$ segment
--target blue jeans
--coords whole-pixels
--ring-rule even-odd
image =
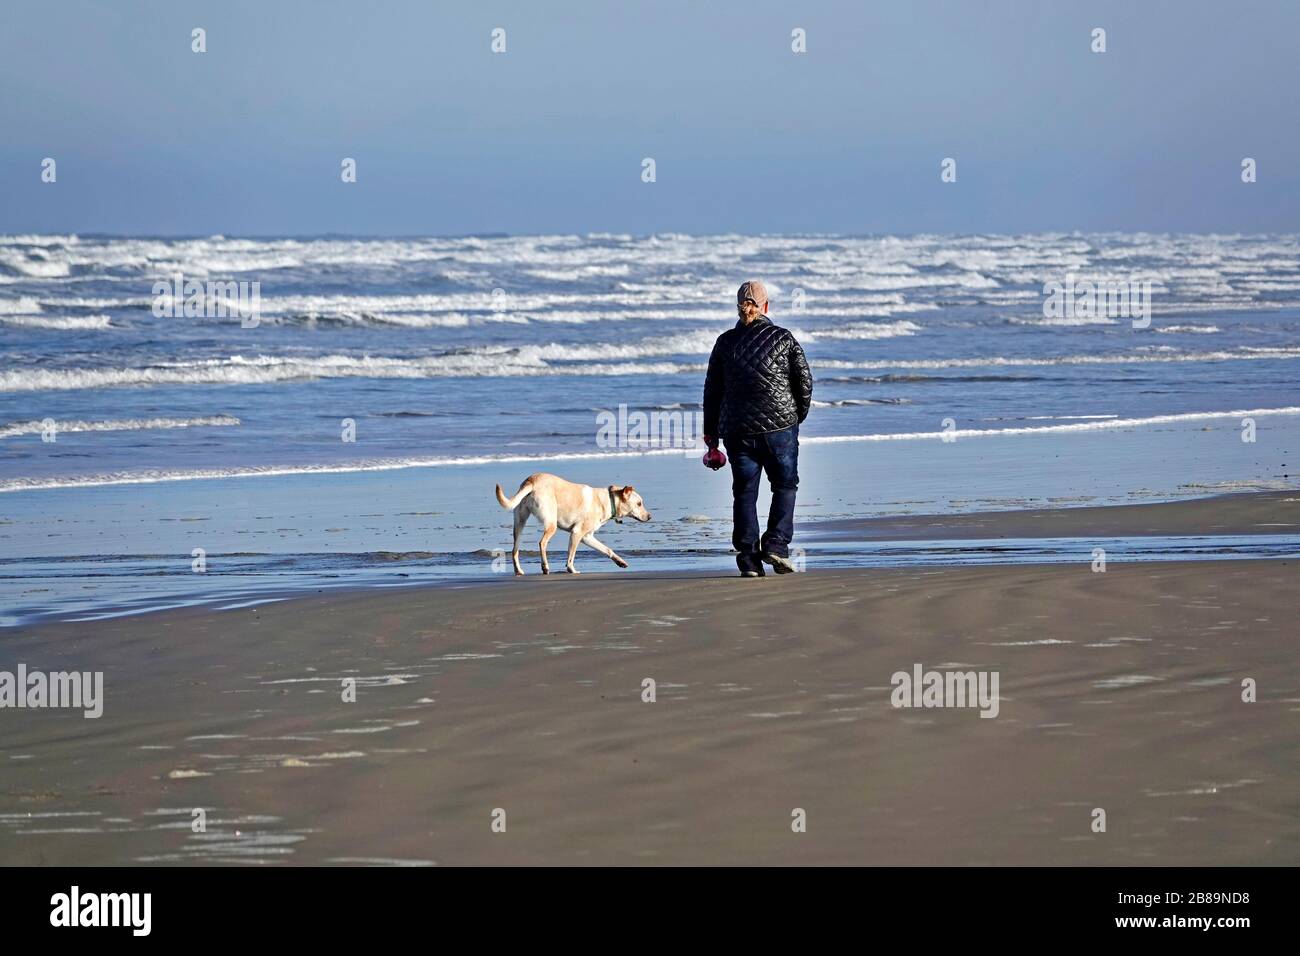
[[[787,558],[792,535],[796,493],[798,486],[798,424],[772,433],[723,439],[733,478],[733,545],[738,552],[737,563],[741,570],[761,570],[760,555],[766,551]],[[767,474],[772,490],[772,497],[766,532],[760,538],[756,504],[763,471]]]

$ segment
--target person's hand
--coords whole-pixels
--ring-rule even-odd
[[[712,470],[717,470],[726,465],[727,461],[725,454],[718,447],[718,440],[716,436],[711,436],[705,435],[704,440],[709,449],[705,454],[702,460],[704,465]]]

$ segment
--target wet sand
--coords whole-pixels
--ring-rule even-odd
[[[1087,565],[811,572],[756,580],[700,575],[537,575],[480,586],[337,594],[225,612],[189,610],[12,632],[0,647],[0,668],[105,670],[106,708],[98,721],[65,711],[0,710],[0,864],[344,863],[529,864],[1294,864],[1300,861],[1300,677],[1295,666],[1297,562],[1259,560],[1116,565],[1094,574]],[[971,709],[894,709],[890,676],[915,664],[998,670],[1001,712],[992,720]],[[1258,702],[1241,702],[1244,677],[1258,682]],[[1091,832],[1094,807],[1107,811],[1106,833]],[[193,809],[206,809],[207,833],[192,832]],[[807,832],[791,832],[794,808],[806,810]],[[642,702],[642,679],[657,681],[657,701]],[[356,703],[341,700],[346,677],[357,679]],[[494,809],[505,809],[506,833],[491,831]]]
[[[981,512],[952,515],[903,515],[819,522],[818,530],[851,534],[865,540],[900,540],[1089,537],[1124,537],[1210,535],[1284,535],[1300,533],[1300,492],[1285,491],[1227,495],[1183,501],[1145,504]]]

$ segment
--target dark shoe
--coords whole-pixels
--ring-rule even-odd
[[[762,570],[751,570],[748,569],[740,571],[740,576],[747,578],[756,578],[765,576],[765,572]]]
[[[765,552],[762,556],[763,562],[771,564],[776,574],[784,574],[793,573],[797,570],[791,562],[786,557],[770,552]]]

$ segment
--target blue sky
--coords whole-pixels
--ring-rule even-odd
[[[1289,0],[1069,2],[1062,0],[788,2],[657,0],[653,3],[268,0],[93,2],[6,0],[0,31],[0,232],[106,232],[132,234],[419,234],[592,232],[1004,232],[1058,230],[1273,232],[1300,230],[1300,5]],[[40,182],[40,162],[47,155],[58,160],[58,183]],[[340,182],[341,158],[357,159],[358,183]],[[1259,182],[1240,182],[1241,159],[1256,158]],[[807,30],[808,53],[789,51],[793,27]],[[191,53],[190,30],[207,30],[208,53]],[[1107,29],[1107,53],[1090,52],[1092,28]],[[940,161],[957,159],[957,183],[940,182]],[[641,182],[641,159],[656,159],[658,182]],[[490,52],[490,32],[506,29],[508,52]]]

